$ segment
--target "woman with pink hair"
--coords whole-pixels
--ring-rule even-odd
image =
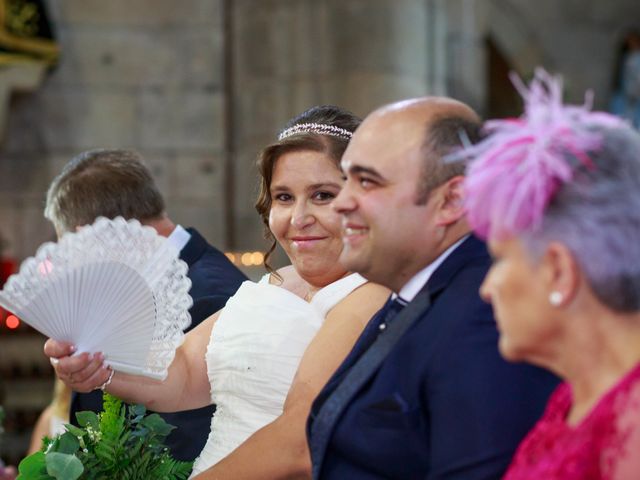
[[[566,106],[561,103],[561,83],[540,70],[528,90],[521,84],[517,85],[525,100],[525,113],[521,118],[487,122],[487,139],[464,152],[474,157],[466,181],[468,216],[477,234],[488,239],[494,262],[480,290],[483,297],[492,303],[500,332],[499,348],[504,357],[513,361],[526,361],[549,369],[565,380],[552,395],[545,414],[521,444],[504,479],[513,480],[571,480],[583,479],[632,480],[640,477],[640,134],[612,115],[590,112],[589,106]]]

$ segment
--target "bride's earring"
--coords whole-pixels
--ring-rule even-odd
[[[563,299],[563,295],[558,291],[554,291],[549,294],[549,302],[552,306],[556,307],[560,305],[562,303]]]

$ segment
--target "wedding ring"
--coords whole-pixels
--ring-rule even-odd
[[[58,358],[50,357],[50,361],[51,365],[55,367],[59,362],[59,360]]]

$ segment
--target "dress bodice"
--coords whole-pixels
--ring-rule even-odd
[[[309,303],[284,288],[269,283],[269,275],[264,276],[258,284],[247,280],[227,303],[213,327],[206,355],[207,368],[211,389],[211,399],[218,407],[213,417],[208,441],[194,466],[194,474],[199,473],[221,460],[256,431],[277,418],[282,412],[283,405],[304,351],[322,324],[328,312],[352,291],[366,281],[358,274],[352,274],[320,289]]]
[[[550,399],[544,415],[520,445],[503,480],[628,480],[640,478],[640,470],[629,476],[618,470],[619,462],[624,461],[628,466],[629,455],[637,457],[640,435],[640,365],[638,365],[612,389],[602,397],[590,413],[575,426],[569,425],[566,420],[573,403],[571,387],[566,383],[559,386]],[[640,460],[635,464],[640,469]]]

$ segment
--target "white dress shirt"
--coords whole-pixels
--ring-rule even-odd
[[[470,235],[466,235],[452,245],[446,250],[435,260],[417,273],[403,286],[398,294],[394,293],[392,297],[394,299],[398,296],[407,303],[413,300],[435,271],[453,251],[467,239]]]
[[[168,237],[168,241],[180,252],[186,245],[189,241],[191,237],[190,233],[180,225],[176,225],[175,229],[172,232]]]

